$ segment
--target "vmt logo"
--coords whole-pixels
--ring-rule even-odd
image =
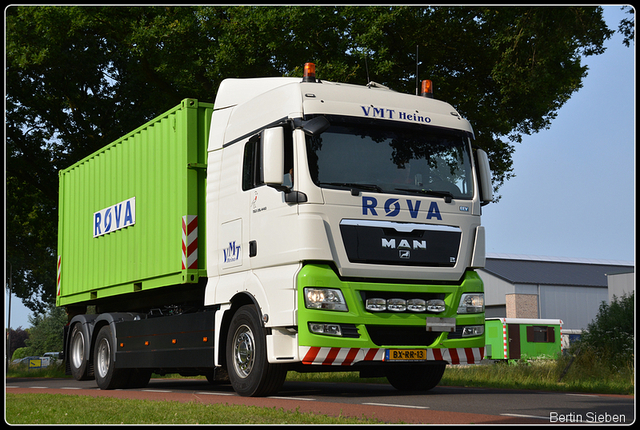
[[[236,262],[240,259],[240,255],[241,245],[236,245],[235,241],[230,242],[228,248],[223,250],[224,263]]]
[[[378,216],[377,210],[378,202],[375,197],[363,196],[362,199],[362,214],[366,215],[370,214],[374,216]],[[390,198],[385,201],[384,206],[385,216],[390,217],[395,217],[400,213],[401,207],[400,199]],[[421,201],[419,200],[414,201],[410,199],[406,199],[407,208],[412,218],[417,218],[420,209]],[[438,220],[443,220],[436,201],[432,201],[427,214],[426,219],[434,218]]]

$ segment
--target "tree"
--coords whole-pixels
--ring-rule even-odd
[[[63,350],[63,335],[64,327],[67,322],[67,316],[64,308],[58,308],[54,306],[49,306],[46,314],[38,314],[28,318],[33,327],[29,330],[29,338],[24,341],[29,351],[29,355],[36,355],[41,356],[46,352],[58,352]]]
[[[582,335],[580,341],[581,348],[591,348],[600,359],[612,367],[620,368],[632,364],[634,357],[634,332],[635,328],[634,319],[634,291],[629,295],[624,294],[620,297],[614,296],[610,304],[602,302],[596,317],[587,327],[586,331]]]
[[[580,58],[604,52],[603,42],[614,32],[605,25],[600,7],[326,7],[141,7],[11,6],[6,11],[7,256],[14,266],[14,291],[32,311],[43,312],[45,303],[53,303],[56,283],[57,173],[190,96],[212,102],[220,82],[226,77],[301,76],[303,63],[315,61],[320,79],[365,84],[370,78],[401,92],[415,93],[416,47],[419,53],[419,78],[431,78],[436,84],[436,97],[450,102],[475,126],[476,144],[489,152],[496,190],[513,175],[511,156],[522,136],[547,128],[561,106],[579,89],[587,71]]]
[[[8,353],[8,357],[13,357],[14,352],[20,348],[24,348],[26,346],[25,342],[29,335],[28,331],[23,329],[21,326],[16,329],[8,329],[9,336],[10,340],[10,347]]]

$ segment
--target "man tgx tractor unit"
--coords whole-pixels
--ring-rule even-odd
[[[214,105],[191,98],[60,173],[57,305],[67,308],[70,320],[65,333],[66,369],[78,380],[94,378],[101,389],[145,386],[152,374],[206,375],[211,382],[226,377],[241,396],[261,396],[279,391],[288,372],[359,371],[362,377],[384,376],[400,390],[428,390],[438,384],[447,364],[476,363],[485,355],[483,283],[474,270],[485,265],[485,234],[480,222],[481,206],[492,199],[491,174],[485,152],[472,148],[473,130],[451,105],[429,97],[397,93],[376,83],[360,86],[315,80],[315,66],[306,64],[304,78],[227,79],[221,83]]]

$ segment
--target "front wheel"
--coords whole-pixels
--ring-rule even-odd
[[[399,365],[387,368],[385,371],[386,376],[390,384],[395,388],[401,391],[427,391],[438,385],[444,373],[446,367],[446,363],[439,363],[428,365]]]
[[[256,307],[251,305],[245,305],[238,310],[232,318],[228,334],[226,346],[226,357],[227,369],[232,386],[237,393],[243,396],[265,396],[279,391],[283,384],[286,377],[287,369],[284,365],[272,364],[267,361],[266,340],[260,318]]]
[[[100,330],[96,338],[94,353],[94,371],[97,384],[101,389],[106,390],[126,387],[131,373],[131,369],[115,369],[115,346],[113,342],[112,331],[110,325],[105,325]]]

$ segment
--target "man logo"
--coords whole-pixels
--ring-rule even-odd
[[[407,250],[399,250],[399,258],[404,259],[410,259],[411,255],[411,252]]]
[[[410,241],[405,239],[401,239],[397,247],[396,244],[396,239],[392,239],[382,238],[382,247],[385,248],[409,250],[412,249],[427,249],[426,240],[413,240],[411,244]]]

